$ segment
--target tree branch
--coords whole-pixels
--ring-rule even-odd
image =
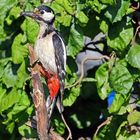
[[[86,56],[82,61],[80,66],[81,74],[79,78],[74,84],[66,86],[65,88],[71,88],[81,83],[82,80],[84,76],[84,63],[89,60],[100,60],[104,59],[108,60],[111,58],[105,55],[104,55],[100,57],[90,56]]]
[[[108,124],[109,124],[112,119],[113,116],[108,117],[103,123],[102,123],[98,126],[96,131],[94,135],[96,137],[97,134],[100,128]]]
[[[37,129],[38,135],[40,140],[49,140],[48,129],[47,130],[48,126],[48,118],[46,105],[44,92],[42,83],[41,82],[40,78],[39,67],[38,63],[31,68],[32,83],[33,89],[33,101],[35,106],[36,112]],[[35,57],[33,48],[30,45],[29,47],[30,64],[31,66],[36,62],[36,58]]]

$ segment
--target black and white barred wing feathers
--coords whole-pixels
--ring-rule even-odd
[[[55,60],[57,67],[58,76],[60,84],[60,94],[58,94],[59,98],[58,96],[57,105],[60,112],[64,111],[63,110],[62,103],[62,97],[64,92],[65,76],[66,59],[66,51],[64,43],[60,36],[56,33],[55,33],[52,38],[53,39],[53,43],[55,54]]]

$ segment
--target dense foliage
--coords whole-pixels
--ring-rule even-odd
[[[67,46],[67,53],[68,57],[67,64],[67,70],[66,85],[68,86],[76,82],[78,78],[76,74],[77,68],[75,60],[78,53],[84,49],[85,35],[93,39],[98,33],[102,32],[106,36],[100,48],[102,50],[104,55],[108,55],[110,59],[105,61],[100,67],[92,69],[88,74],[81,82],[81,83],[71,88],[66,88],[63,102],[65,109],[64,114],[69,125],[73,133],[74,139],[78,139],[80,137],[89,137],[95,139],[103,139],[107,140],[112,139],[124,140],[140,138],[139,129],[140,131],[140,113],[137,108],[140,106],[139,92],[140,88],[140,45],[135,41],[133,41],[136,28],[132,23],[132,18],[136,11],[131,7],[132,3],[138,4],[136,1],[124,0],[54,0],[49,6],[53,8],[56,14],[55,26],[63,37]],[[32,138],[37,137],[36,130],[29,127],[25,124],[34,114],[34,108],[31,96],[32,89],[30,75],[28,69],[29,65],[28,54],[28,47],[29,43],[34,44],[38,31],[38,24],[29,18],[26,19],[20,16],[21,11],[30,10],[42,4],[37,0],[1,0],[0,7],[0,88],[0,138],[5,138],[13,140],[17,139],[21,139],[21,137]],[[62,135],[67,133],[64,125],[57,110],[56,110],[52,121],[55,131]],[[114,92],[114,99],[112,103],[107,106],[107,100],[111,92]],[[99,130],[95,137],[94,134],[98,126],[108,118],[110,118]],[[136,97],[133,103],[133,107],[131,100],[134,95]]]

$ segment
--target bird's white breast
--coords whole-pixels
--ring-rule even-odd
[[[37,57],[42,64],[43,66],[46,70],[47,71],[48,71],[53,74],[56,73],[57,73],[57,69],[55,59],[55,54],[54,50],[53,43],[52,39],[53,33],[51,33],[45,37],[41,38],[43,37],[38,37],[38,38],[35,45],[35,53]]]

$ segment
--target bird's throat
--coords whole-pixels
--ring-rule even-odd
[[[43,24],[41,25],[40,25],[39,38],[43,38],[46,37],[46,36],[54,31],[54,29],[52,25]]]

